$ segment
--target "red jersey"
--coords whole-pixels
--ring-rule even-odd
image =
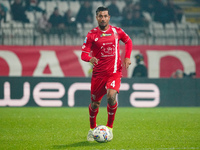
[[[122,67],[121,58],[120,56],[119,43],[120,40],[125,43],[131,38],[120,28],[109,25],[109,26],[108,30],[104,31],[102,31],[97,27],[88,32],[83,45],[82,48],[82,52],[90,54],[92,57],[96,57],[99,61],[98,62],[93,68],[93,76],[98,76],[103,77],[112,75],[119,72],[121,76]]]

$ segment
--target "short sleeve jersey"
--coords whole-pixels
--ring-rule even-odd
[[[121,74],[122,67],[120,53],[119,46],[119,42],[120,40],[125,43],[130,39],[129,37],[121,28],[112,26],[110,25],[107,31],[102,31],[97,27],[93,29],[89,32],[88,33],[85,39],[84,43],[82,47],[82,52],[89,53],[92,57],[96,57],[99,61],[97,62],[99,63],[94,66],[93,71],[93,76],[100,76],[98,77],[110,76],[116,73],[120,73]]]

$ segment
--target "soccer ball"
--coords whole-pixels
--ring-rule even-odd
[[[100,125],[96,127],[93,131],[94,140],[98,142],[107,142],[110,135],[109,130],[106,126],[102,125]]]

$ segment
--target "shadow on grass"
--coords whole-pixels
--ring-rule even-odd
[[[52,149],[64,149],[72,147],[80,147],[95,146],[100,144],[96,142],[95,142],[81,141],[83,142],[72,143],[74,144],[64,145],[65,144],[61,145],[54,145],[53,144]]]

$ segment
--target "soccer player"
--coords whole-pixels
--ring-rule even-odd
[[[82,50],[81,59],[84,61],[89,62],[93,64],[93,71],[91,81],[91,102],[89,105],[90,127],[87,138],[88,141],[94,141],[93,134],[92,130],[97,126],[96,122],[96,118],[98,113],[100,104],[103,96],[106,94],[107,96],[107,106],[108,118],[106,126],[108,127],[111,135],[108,140],[108,141],[112,140],[113,136],[112,130],[116,112],[118,105],[116,99],[116,95],[119,91],[121,81],[122,73],[122,67],[119,48],[119,42],[120,40],[125,43],[125,47],[126,51],[124,61],[123,63],[126,69],[128,68],[131,63],[130,58],[131,53],[132,49],[132,41],[128,35],[120,28],[109,25],[110,17],[108,8],[104,7],[99,7],[96,11],[96,19],[98,23],[98,27],[95,28],[88,32],[83,45]]]

